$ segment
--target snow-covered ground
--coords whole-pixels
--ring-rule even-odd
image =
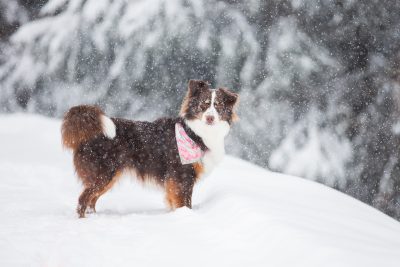
[[[396,266],[400,266],[400,223],[361,202],[319,184],[298,178],[270,172],[238,159],[229,157],[207,178],[195,187],[193,210],[185,209],[169,212],[165,210],[162,192],[142,187],[128,179],[123,179],[114,189],[98,201],[98,213],[78,220],[75,209],[81,186],[73,173],[71,153],[61,149],[59,121],[32,115],[0,115],[0,266],[221,266]]]

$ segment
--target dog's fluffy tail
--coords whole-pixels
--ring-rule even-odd
[[[100,135],[103,135],[111,139],[115,137],[116,133],[116,127],[113,121],[109,117],[105,116],[103,111],[99,107],[86,105],[79,105],[71,108],[64,116],[61,130],[63,147],[75,150],[83,143]]]

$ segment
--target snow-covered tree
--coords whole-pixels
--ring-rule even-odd
[[[21,25],[27,22],[29,18],[28,12],[26,8],[22,6],[18,0],[13,1],[5,0],[0,0],[0,42],[5,39],[10,35]]]
[[[83,102],[95,103],[105,106],[106,110],[113,114],[126,114],[150,118],[166,113],[175,114],[185,90],[188,78],[204,79],[227,86],[236,87],[240,84],[251,85],[254,63],[257,58],[258,46],[251,29],[245,18],[238,10],[223,3],[209,0],[206,5],[201,1],[168,0],[116,1],[79,0],[67,1],[52,0],[41,9],[42,18],[23,26],[11,39],[12,49],[6,53],[9,55],[7,62],[0,67],[0,83],[4,89],[2,106],[9,110],[25,109],[53,115],[61,115],[69,106]]]

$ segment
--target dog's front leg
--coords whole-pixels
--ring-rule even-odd
[[[168,178],[165,183],[166,199],[167,203],[171,210],[174,210],[181,207],[185,206],[192,209],[192,195],[194,182],[190,180],[185,180],[177,178]]]

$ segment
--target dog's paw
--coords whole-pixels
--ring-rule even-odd
[[[96,213],[96,210],[94,208],[90,207],[89,206],[86,210],[86,214],[91,214]]]

